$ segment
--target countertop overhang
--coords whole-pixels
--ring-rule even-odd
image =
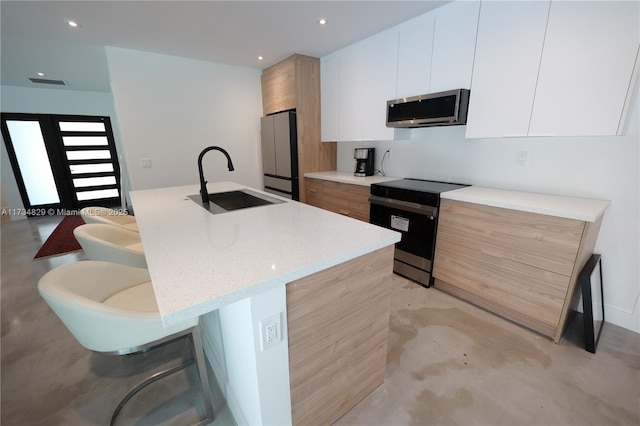
[[[403,178],[376,175],[372,176],[356,176],[352,173],[333,171],[325,171],[323,172],[313,172],[305,173],[304,176],[308,178],[320,179],[342,183],[364,186],[369,186],[372,184],[401,179]]]
[[[198,185],[134,191],[130,194],[153,286],[163,323],[167,326],[201,315],[261,292],[323,270],[400,241],[399,233],[304,204],[278,197],[284,203],[248,208],[214,215],[186,196],[199,193]],[[232,182],[208,183],[210,193],[249,189],[271,197],[275,196]]]
[[[604,214],[611,201],[527,192],[474,186],[454,190],[442,193],[441,198],[522,211],[591,222],[597,221]]]

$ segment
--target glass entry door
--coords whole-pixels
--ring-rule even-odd
[[[109,117],[72,116],[33,114],[2,114],[2,133],[25,208],[28,215],[51,214],[49,209],[77,209],[90,205],[98,205],[108,207],[120,205],[120,171]]]

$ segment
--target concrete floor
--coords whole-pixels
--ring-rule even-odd
[[[45,272],[59,265],[87,259],[83,251],[55,257],[33,260],[33,256],[60,221],[62,217],[44,217],[26,220],[2,221],[1,238],[1,266],[2,284],[0,293],[1,313],[1,411],[0,423],[4,426],[108,425],[114,409],[130,389],[158,370],[179,364],[190,357],[188,340],[182,339],[147,353],[122,356],[106,355],[89,351],[80,345],[46,304],[37,292],[37,282]],[[129,401],[120,414],[117,425],[185,425],[197,423],[204,417],[204,407],[199,388],[199,379],[194,365],[148,386]],[[214,397],[217,418],[213,425],[231,425],[235,423],[219,392]],[[214,374],[209,370],[211,380]]]
[[[391,329],[386,382],[338,421],[341,425],[640,425],[640,335],[606,323],[595,355],[582,349],[580,322],[575,321],[561,342],[557,344],[502,319],[434,289],[425,289],[395,275],[392,297]],[[186,341],[177,342],[150,353],[117,357],[93,353],[78,344],[37,293],[37,281],[46,271],[60,264],[85,259],[82,252],[33,261],[33,256],[61,218],[47,217],[27,220],[2,221],[1,354],[1,425],[106,425],[120,398],[144,377],[161,366],[174,365],[189,354]],[[156,383],[131,400],[122,412],[119,424],[154,425],[183,425],[196,422],[203,411],[195,368],[189,368]],[[233,418],[218,395],[216,425],[234,424]]]

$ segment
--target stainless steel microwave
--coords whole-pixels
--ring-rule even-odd
[[[391,100],[387,102],[387,127],[409,127],[407,128],[419,127],[453,125],[466,125],[470,90],[466,89],[457,89],[447,91]]]

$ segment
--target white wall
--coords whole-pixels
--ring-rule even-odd
[[[203,330],[203,347],[235,420],[241,425],[291,425],[291,413],[288,344],[286,324],[286,291],[284,283],[280,286],[224,307],[201,317],[200,323]],[[280,313],[283,327],[281,331],[282,341],[267,349],[261,350],[260,321],[271,317]]]
[[[228,151],[234,163],[235,172],[228,172],[225,157],[218,152],[208,152],[204,162],[205,177],[209,182],[230,180],[253,187],[261,188],[260,119],[262,113],[260,71],[252,69],[119,48],[106,47],[112,89],[133,190],[198,183],[197,157],[201,150],[210,145],[221,146]],[[143,169],[140,162],[144,158],[152,158],[153,168]]]
[[[352,173],[354,166],[353,149],[359,147],[376,147],[377,169],[385,151],[390,148],[392,155],[384,161],[384,170],[388,176],[408,177],[464,183],[483,186],[588,198],[612,200],[605,214],[595,250],[602,257],[606,321],[640,333],[640,310],[638,304],[640,293],[640,123],[640,97],[637,90],[640,83],[636,81],[626,125],[622,136],[596,137],[465,139],[465,126],[425,128],[396,132],[397,137],[410,137],[406,140],[338,143],[338,170]],[[516,156],[519,151],[528,151],[528,161],[525,167],[516,166]]]
[[[3,113],[63,114],[69,114],[95,116],[110,116],[118,155],[122,155],[122,147],[120,140],[118,125],[111,93],[78,91],[58,89],[51,89],[5,86],[1,86],[0,108]],[[1,150],[1,176],[2,194],[6,201],[6,207],[14,209],[24,208],[3,140]],[[21,219],[25,216],[17,216],[12,219]]]

